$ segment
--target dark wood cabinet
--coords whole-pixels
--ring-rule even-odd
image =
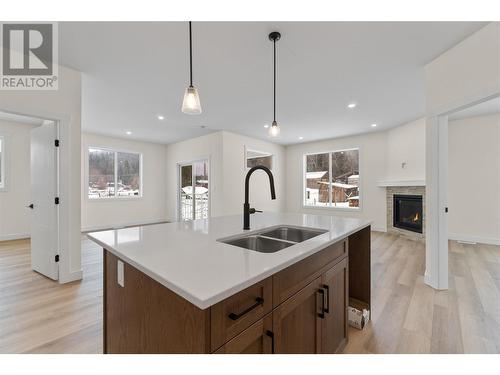
[[[313,281],[273,310],[273,331],[275,340],[274,344],[275,353],[280,354],[312,354],[321,352],[321,322],[320,313],[322,297],[319,292],[321,285],[321,278],[318,278]]]
[[[259,320],[235,337],[229,341],[216,351],[215,354],[271,354],[273,349],[272,318],[272,314],[268,314],[267,316]]]
[[[321,322],[322,328],[322,353],[332,354],[342,351],[347,343],[348,335],[348,311],[347,313],[349,295],[348,290],[348,258],[344,259],[322,275],[322,286],[325,291],[325,309],[324,318]]]
[[[266,314],[272,311],[272,279],[268,278],[222,301],[211,307],[211,349],[215,350],[220,347]]]
[[[349,298],[355,298],[370,309],[370,228],[366,227],[348,237],[337,242],[204,310],[200,309],[129,264],[124,264],[124,282],[118,283],[118,263],[123,261],[108,251],[104,251],[104,353],[215,353],[254,354],[275,353],[279,354],[298,353],[337,353],[342,351],[348,341],[347,312]]]

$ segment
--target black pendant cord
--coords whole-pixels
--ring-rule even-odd
[[[192,34],[191,21],[189,21],[189,37],[190,55],[190,87],[193,87],[192,70]]]
[[[273,91],[274,99],[274,106],[273,111],[274,109],[273,116],[273,122],[276,123],[276,39],[273,40],[274,48],[274,88],[273,86],[274,93]]]

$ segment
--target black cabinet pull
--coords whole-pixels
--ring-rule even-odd
[[[318,293],[321,295],[321,299],[322,303],[321,312],[317,315],[322,319],[326,318],[325,317],[325,293],[324,289],[320,289],[322,288],[318,289]]]
[[[330,302],[329,293],[329,285],[324,284],[323,287],[326,291],[327,301],[326,308],[324,308],[324,312],[327,313],[329,313]]]
[[[259,306],[263,305],[264,301],[264,299],[260,297],[257,297],[255,300],[255,304],[254,304],[245,310],[241,312],[238,314],[234,313],[230,313],[228,316],[230,319],[235,321]]]
[[[271,353],[274,354],[275,354],[275,344],[274,333],[272,331],[268,330],[267,329],[266,334],[267,336],[271,338],[272,342],[271,341],[272,345],[272,349]]]

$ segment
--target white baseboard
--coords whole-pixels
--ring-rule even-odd
[[[22,239],[26,239],[30,238],[30,234],[28,233],[18,233],[18,234],[0,235],[0,241],[6,241]]]
[[[371,231],[382,232],[387,232],[387,228],[385,227],[373,226],[372,224],[371,229]]]
[[[466,235],[451,233],[449,233],[449,239],[451,240],[469,242],[474,242],[483,244],[496,245],[500,245],[500,238],[495,238],[478,236]]]
[[[81,231],[82,233],[86,233],[96,231],[101,231],[105,230],[116,229],[133,226],[146,225],[164,222],[168,221],[164,218],[160,218],[162,219],[155,219],[136,221],[132,222],[120,223],[109,225],[92,226],[82,227]]]

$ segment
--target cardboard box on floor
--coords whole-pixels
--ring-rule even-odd
[[[370,311],[365,303],[352,298],[349,300],[348,315],[348,319],[349,325],[355,328],[362,330],[370,319]]]

